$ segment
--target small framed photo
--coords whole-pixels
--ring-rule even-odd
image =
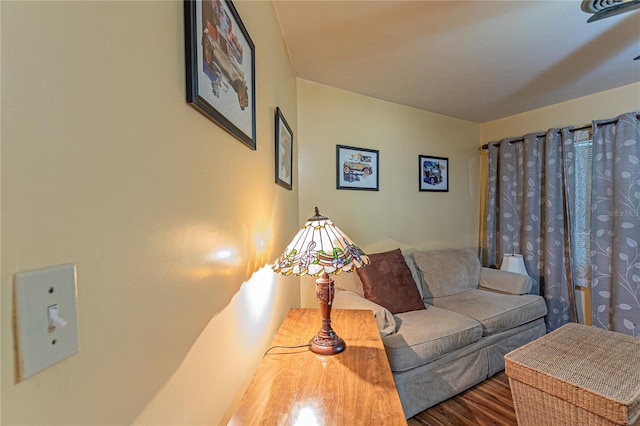
[[[293,139],[293,133],[282,113],[281,109],[276,107],[275,120],[275,182],[287,189],[292,190],[292,161]]]
[[[187,103],[252,149],[256,150],[255,54],[255,47],[236,9],[230,0],[184,0],[185,35],[186,89]]]
[[[366,190],[379,191],[379,151],[377,150],[338,145],[336,147],[336,173],[337,189]]]
[[[419,155],[419,191],[433,191],[448,192],[449,186],[448,176],[449,172],[448,158],[428,156]]]

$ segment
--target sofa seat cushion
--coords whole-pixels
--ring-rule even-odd
[[[405,371],[428,363],[444,356],[449,353],[479,340],[482,336],[482,326],[478,322],[467,316],[435,307],[430,306],[425,310],[407,312],[395,315],[397,330],[395,334],[383,337],[383,341],[390,365],[392,371]]]
[[[542,297],[535,295],[512,295],[477,289],[445,297],[435,298],[433,302],[435,306],[469,316],[481,323],[484,336],[492,335],[516,327],[545,316],[547,312],[546,303]]]

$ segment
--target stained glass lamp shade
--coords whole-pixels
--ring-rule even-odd
[[[325,355],[332,355],[343,351],[346,347],[344,341],[332,330],[330,316],[334,293],[334,282],[328,275],[352,271],[370,263],[369,258],[329,219],[321,215],[316,207],[314,216],[309,218],[273,266],[274,271],[287,275],[305,275],[320,276],[316,281],[316,293],[320,306],[322,318],[322,328],[310,343],[310,348],[313,352]]]

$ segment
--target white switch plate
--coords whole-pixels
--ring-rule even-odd
[[[79,350],[76,298],[76,273],[74,264],[65,264],[17,273],[15,281],[16,333],[17,337],[20,380],[23,380],[75,353]],[[57,304],[59,317],[68,322],[66,326],[49,328],[49,307]]]

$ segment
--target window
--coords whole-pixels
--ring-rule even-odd
[[[590,228],[591,204],[592,158],[592,142],[589,131],[576,131],[574,135],[575,173],[574,172],[575,196],[569,201],[571,210],[573,213],[571,223],[571,255],[574,268],[573,273],[574,285],[586,287],[590,286]]]

